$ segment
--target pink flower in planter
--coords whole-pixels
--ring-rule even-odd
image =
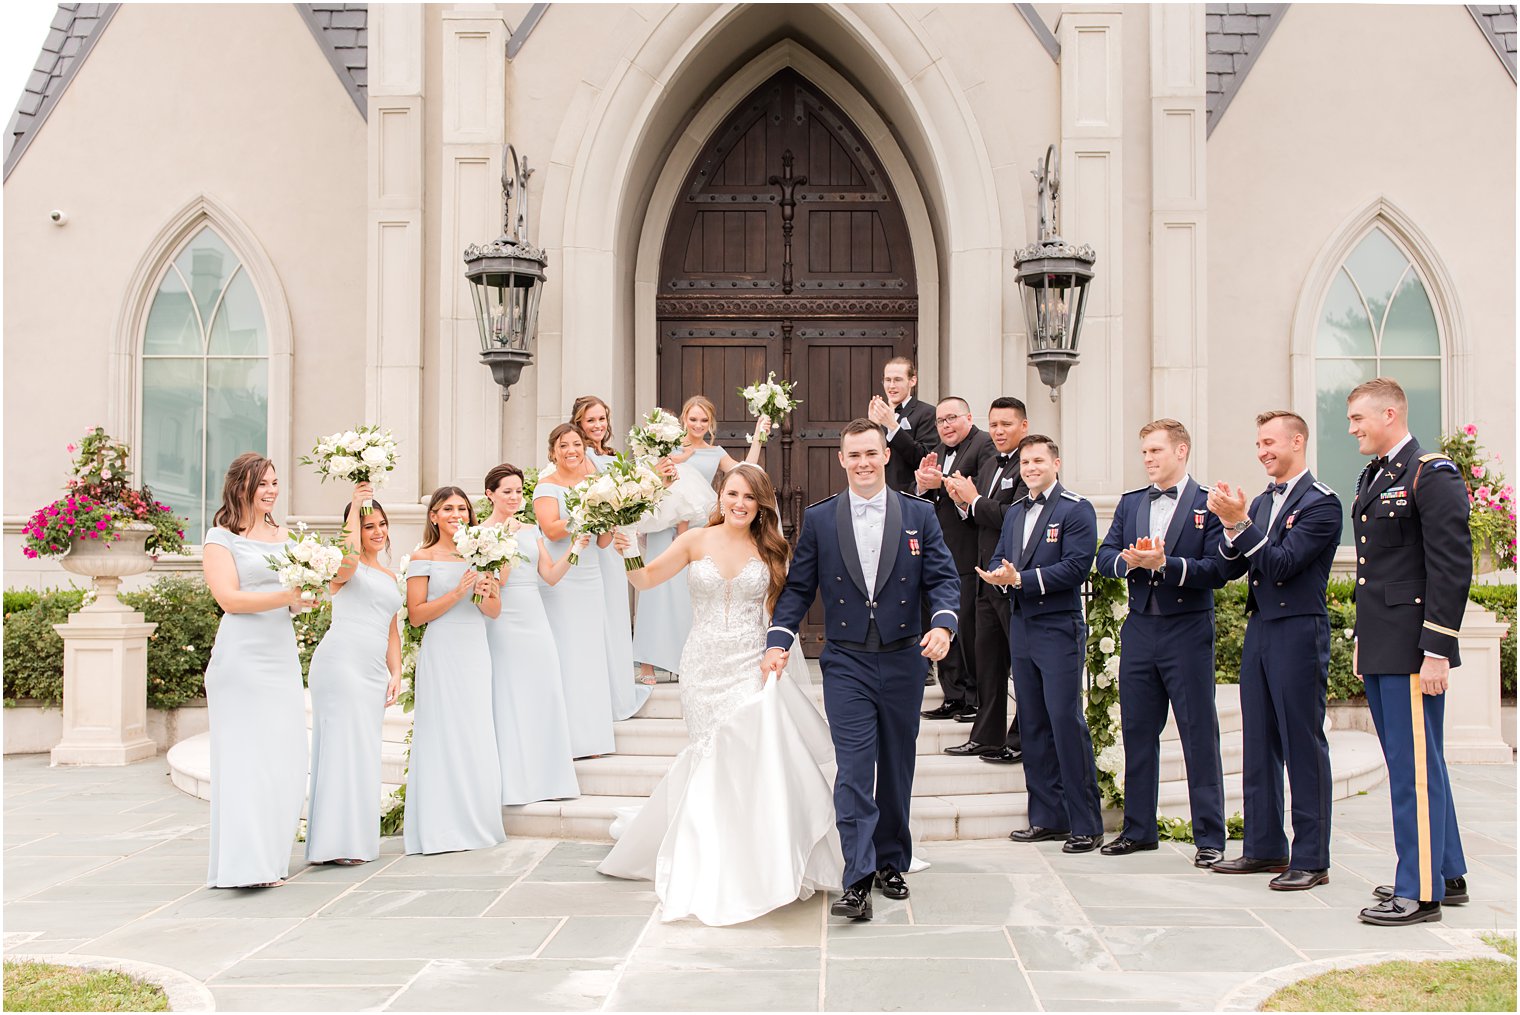
[[[1475,493],[1478,500],[1486,502],[1490,499],[1492,491],[1487,485],[1478,487]]]
[[[1475,479],[1484,479],[1486,475],[1486,469],[1480,464],[1475,464],[1472,468],[1472,474]]]
[[[1465,434],[1470,437],[1475,437],[1478,431],[1476,425],[1469,423],[1462,428]]]

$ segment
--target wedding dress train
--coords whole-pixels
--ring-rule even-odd
[[[692,633],[682,653],[680,693],[690,740],[646,803],[635,812],[620,813],[612,829],[617,843],[597,869],[606,875],[653,881],[665,922],[691,917],[713,926],[745,922],[822,889],[839,889],[844,866],[832,804],[833,747],[827,727],[806,691],[790,676],[764,681],[761,670],[767,620],[764,602],[770,574],[762,561],[753,557],[733,579],[725,579],[709,556],[686,569],[693,611]]]

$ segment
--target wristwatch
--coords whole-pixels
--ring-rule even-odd
[[[1251,523],[1249,519],[1244,519],[1235,523],[1229,527],[1229,531],[1237,535],[1241,534],[1249,527]]]

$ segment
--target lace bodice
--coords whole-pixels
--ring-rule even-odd
[[[751,558],[734,578],[725,580],[712,558],[706,556],[687,567],[687,578],[693,613],[692,631],[681,657],[681,697],[688,733],[695,749],[705,753],[717,728],[763,683],[760,666],[764,652],[767,621],[765,603],[770,571],[759,558]]]

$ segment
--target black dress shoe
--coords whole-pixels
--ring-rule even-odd
[[[1469,902],[1470,898],[1465,877],[1458,877],[1445,880],[1445,894],[1442,903],[1446,905],[1462,905]],[[1380,900],[1387,900],[1395,897],[1393,886],[1377,886],[1374,890],[1374,896]]]
[[[1223,850],[1211,847],[1200,847],[1196,850],[1193,863],[1196,868],[1211,869],[1222,860],[1224,855]]]
[[[962,723],[972,723],[976,721],[978,714],[977,710],[973,707],[968,706],[968,710],[963,710],[954,716],[954,721]]]
[[[1091,852],[1097,849],[1102,845],[1104,838],[1103,834],[1093,835],[1072,835],[1068,836],[1061,850],[1066,853],[1078,854]]]
[[[1393,897],[1360,911],[1359,920],[1370,924],[1388,926],[1398,926],[1428,922],[1441,922],[1441,902],[1425,902],[1399,897]]]
[[[942,749],[944,754],[955,756],[979,756],[999,753],[1004,749],[998,746],[981,744],[969,740],[963,744]]]
[[[1038,826],[1031,826],[1027,828],[1015,830],[1009,834],[1009,838],[1018,842],[1032,842],[1062,840],[1068,838],[1070,834],[1069,830],[1055,830]]]
[[[1105,845],[1101,849],[1101,854],[1109,856],[1121,856],[1143,851],[1153,851],[1159,849],[1159,843],[1155,841],[1147,842],[1141,842],[1121,836],[1112,842]]]
[[[905,899],[909,897],[910,891],[902,874],[893,867],[887,866],[877,870],[875,877],[875,886],[880,889],[885,897],[892,899]]]
[[[1023,762],[1022,752],[1005,747],[995,753],[986,753],[981,755],[981,761],[998,764],[1017,764]]]
[[[839,899],[832,904],[831,911],[833,915],[846,917],[855,920],[871,920],[873,915],[871,892],[869,886],[865,887],[852,886],[844,891]]]
[[[1265,859],[1242,856],[1232,860],[1222,860],[1214,863],[1210,869],[1214,872],[1230,874],[1281,873],[1288,869],[1289,858],[1285,857]]]
[[[1269,881],[1269,888],[1280,891],[1294,891],[1307,890],[1322,884],[1329,884],[1329,869],[1309,870],[1290,868]]]
[[[947,700],[938,707],[933,709],[921,711],[921,717],[929,719],[950,719],[967,707],[964,701],[958,700]]]

